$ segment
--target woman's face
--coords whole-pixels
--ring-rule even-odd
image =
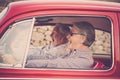
[[[52,40],[52,44],[53,46],[57,46],[57,45],[61,44],[61,35],[59,34],[59,30],[55,27],[52,32],[51,35]]]

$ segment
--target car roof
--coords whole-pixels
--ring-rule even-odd
[[[7,16],[7,18],[9,18],[20,14],[29,12],[33,11],[42,10],[85,10],[89,11],[89,10],[104,11],[120,11],[120,4],[118,3],[107,2],[95,1],[91,1],[87,0],[89,1],[75,0],[39,0],[41,1],[37,0],[28,0],[24,1],[19,1],[13,2],[9,4],[9,9],[8,13],[9,13]]]
[[[49,5],[53,6],[60,5],[60,6],[62,5],[65,6],[63,5],[70,6],[72,5],[77,6],[82,6],[78,8],[83,9],[81,8],[86,9],[86,8],[89,9],[98,10],[113,11],[120,11],[120,3],[111,2],[99,1],[93,1],[89,0],[85,1],[81,0],[27,0],[25,1],[19,1],[13,2],[9,4],[11,6],[24,8],[23,9],[26,7],[30,7],[35,6],[33,7],[37,6],[36,7],[39,5],[40,6],[47,5],[51,6]]]

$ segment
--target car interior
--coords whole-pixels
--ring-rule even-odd
[[[36,18],[34,26],[36,29],[36,26],[38,30],[40,28],[38,27],[44,26],[42,27],[49,26],[53,26],[58,23],[62,23],[68,25],[70,25],[71,26],[74,22],[87,21],[92,24],[93,24],[94,28],[95,26],[96,39],[94,43],[90,48],[93,52],[93,57],[95,62],[94,63],[92,67],[94,68],[92,69],[107,69],[111,68],[112,64],[112,49],[111,45],[112,47],[111,39],[112,35],[110,34],[112,34],[111,29],[112,26],[111,25],[112,22],[107,17],[103,16],[48,16],[44,17],[36,17]],[[41,46],[35,45],[34,45],[35,43],[35,39],[34,36],[31,40],[31,46],[32,44],[35,47],[39,47]]]

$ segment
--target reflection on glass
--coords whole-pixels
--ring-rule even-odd
[[[10,27],[6,32],[4,36],[2,38],[0,42],[0,56],[1,60],[0,67],[4,67],[2,66],[9,67],[21,67],[23,66],[23,62],[24,58],[27,45],[27,44],[29,37],[30,31],[32,27],[32,18],[31,20],[21,21],[16,23],[11,26]]]

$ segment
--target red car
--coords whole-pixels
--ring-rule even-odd
[[[69,79],[73,78],[80,79],[120,79],[120,4],[118,3],[103,2],[89,1],[90,2],[82,1],[75,2],[71,0],[69,2],[67,1],[53,1],[49,2],[45,1],[21,1],[10,3],[0,14],[0,78],[53,78],[62,79],[60,78]],[[52,39],[51,41],[50,35],[52,31],[54,26],[58,23],[66,24],[70,26],[71,25],[75,22],[79,22],[81,21],[86,21],[92,24],[95,28],[95,34],[96,36],[95,41],[90,47],[90,48],[93,52],[94,64],[92,65],[90,69],[82,68],[58,68],[29,68],[25,67],[26,63],[27,56],[32,52],[36,52],[29,49],[38,49],[44,46],[51,44]]]

